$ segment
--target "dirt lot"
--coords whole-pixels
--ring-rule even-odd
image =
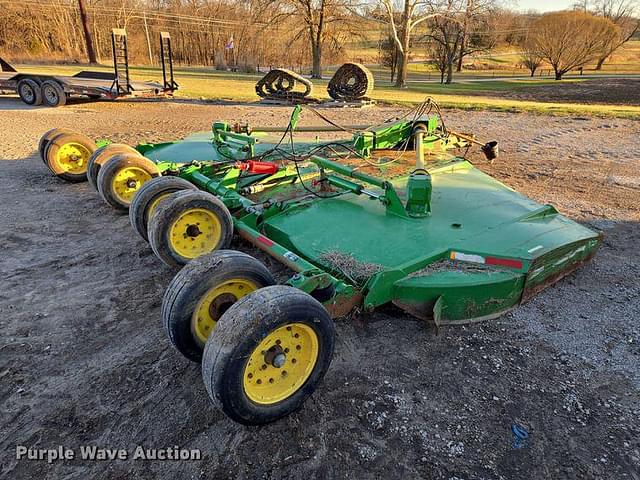
[[[640,79],[624,78],[605,78],[601,79],[591,79],[578,82],[565,81],[541,86],[530,87],[517,91],[508,91],[502,92],[503,96],[520,100],[526,100],[544,102],[562,102],[591,104],[595,103],[625,105],[640,105]]]
[[[0,212],[0,326],[1,478],[397,478],[450,479],[584,478],[640,479],[640,264],[637,251],[640,240],[640,121],[448,111],[449,124],[501,142],[502,156],[491,166],[474,156],[481,168],[538,201],[552,203],[565,214],[604,233],[606,241],[594,261],[511,313],[493,321],[461,327],[445,327],[437,336],[433,328],[392,308],[337,324],[336,356],[323,384],[299,412],[263,428],[247,428],[233,423],[210,406],[197,366],[183,359],[165,338],[160,322],[160,300],[173,274],[133,232],[126,217],[106,206],[87,184],[67,184],[52,177],[34,153],[40,134],[53,126],[63,126],[121,141],[166,140],[208,127],[213,119],[242,120],[265,124],[286,124],[288,108],[172,103],[77,104],[58,109],[32,109],[10,98],[0,98]],[[16,444],[45,449],[61,445],[76,449],[85,444],[117,448],[180,446],[201,449],[203,460],[187,462],[151,461],[56,462],[15,460]],[[397,113],[392,107],[357,111],[327,111],[336,121],[361,123],[381,120]],[[530,430],[529,444],[518,446],[511,429],[515,423]]]

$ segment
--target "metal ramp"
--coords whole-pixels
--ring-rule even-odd
[[[163,90],[172,92],[178,89],[178,85],[174,80],[171,43],[171,38],[169,32],[160,32],[160,50],[161,62],[163,77]]]
[[[132,92],[133,88],[130,82],[128,58],[127,37],[125,29],[114,28],[112,31],[112,46],[114,65],[114,71],[115,77],[111,89],[115,91],[118,95],[123,94],[128,94]]]

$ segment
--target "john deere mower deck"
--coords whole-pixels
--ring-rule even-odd
[[[110,205],[128,210],[133,227],[167,265],[183,268],[169,285],[162,307],[164,326],[174,346],[189,359],[202,362],[203,379],[213,402],[234,420],[248,424],[268,423],[298,408],[321,380],[330,362],[333,348],[333,319],[359,309],[370,310],[391,302],[413,315],[443,325],[490,319],[502,314],[579,267],[594,255],[602,239],[594,232],[560,215],[553,206],[537,204],[475,168],[469,161],[447,152],[478,143],[489,160],[497,156],[497,143],[479,143],[474,137],[446,130],[437,106],[429,100],[400,119],[373,126],[338,126],[310,108],[330,125],[326,127],[298,128],[301,107],[296,107],[286,128],[263,128],[215,122],[210,133],[199,133],[177,142],[129,147],[97,142],[66,132],[49,133],[42,150],[48,164],[87,164],[89,178]],[[294,274],[279,287],[265,266],[248,254],[227,250],[234,233],[288,266]],[[78,153],[70,159],[59,159],[67,137]],[[322,142],[316,136],[321,131],[351,136]],[[65,171],[61,177],[76,181],[80,165]]]

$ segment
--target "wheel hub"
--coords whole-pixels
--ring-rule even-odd
[[[217,321],[238,299],[234,294],[230,293],[223,293],[214,299],[209,306],[209,314],[212,320]]]
[[[73,142],[63,144],[59,148],[55,160],[62,170],[74,174],[85,172],[88,159],[91,155],[91,152],[83,145]]]
[[[198,236],[202,233],[199,228],[199,223],[197,224],[190,224],[187,226],[185,235],[189,237],[194,238]]]
[[[274,367],[279,368],[283,367],[286,361],[286,355],[283,349],[280,344],[276,344],[267,350],[264,355],[264,359],[265,363]]]
[[[293,323],[278,328],[267,335],[252,352],[245,367],[243,382],[244,391],[249,399],[260,404],[274,404],[289,397],[302,387],[313,371],[319,354],[319,343],[317,335],[310,326],[300,323]]]
[[[259,288],[255,283],[249,280],[241,278],[233,278],[215,286],[206,293],[199,301],[194,311],[191,322],[191,329],[195,339],[200,345],[204,346],[209,335],[222,315],[239,299]]]
[[[112,190],[115,196],[124,203],[129,204],[137,191],[144,183],[152,178],[151,174],[142,168],[135,166],[128,166],[118,170],[112,181]]]
[[[214,250],[220,241],[222,233],[222,227],[220,222],[214,213],[207,209],[193,208],[184,211],[175,221],[169,230],[170,247],[179,255],[185,258],[194,258]]]

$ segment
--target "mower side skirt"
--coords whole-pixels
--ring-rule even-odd
[[[518,272],[506,271],[466,272],[462,270],[453,270],[433,273],[422,276],[410,276],[397,281],[393,284],[392,303],[415,316],[426,320],[434,318],[434,308],[440,297],[438,321],[440,324],[461,323],[497,317],[520,303],[526,276]]]

